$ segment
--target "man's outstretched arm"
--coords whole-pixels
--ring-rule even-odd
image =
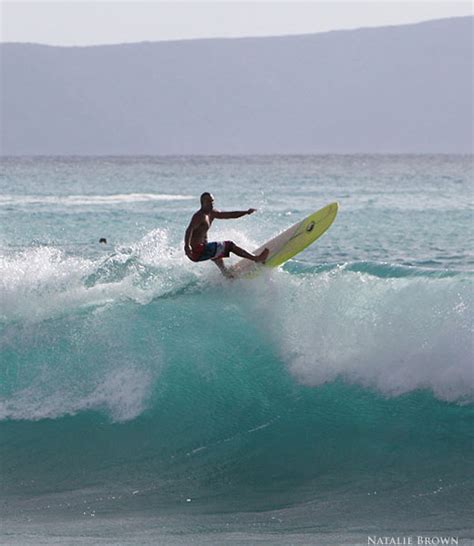
[[[247,209],[249,210],[243,211],[237,211],[223,212],[215,210],[211,211],[214,218],[223,219],[232,219],[239,218],[243,216],[252,214],[252,213],[256,212],[256,209],[252,208]]]

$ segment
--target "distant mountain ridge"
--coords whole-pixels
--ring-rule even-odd
[[[329,32],[321,34],[279,37],[212,39],[81,47],[60,47],[12,43],[0,45],[1,76],[0,101],[1,129],[0,151],[3,155],[32,154],[70,155],[173,154],[372,153],[470,153],[473,149],[473,17],[461,17],[409,25]]]

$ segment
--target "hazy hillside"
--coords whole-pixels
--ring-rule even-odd
[[[411,25],[290,37],[200,40],[85,47],[55,47],[25,44],[4,44],[0,46],[2,72],[1,87],[1,146],[3,154],[168,154],[374,152],[468,152],[472,150],[473,98],[473,61],[472,44],[473,18],[465,17]]]

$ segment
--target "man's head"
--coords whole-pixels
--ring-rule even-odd
[[[210,211],[213,209],[214,197],[209,192],[205,192],[201,194],[200,198],[201,206],[202,210],[206,211]]]

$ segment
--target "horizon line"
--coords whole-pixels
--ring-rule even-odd
[[[25,41],[2,41],[0,36],[0,45],[24,45],[70,49],[75,48],[109,47],[151,44],[165,44],[202,41],[211,41],[250,40],[279,39],[318,36],[334,33],[339,33],[367,31],[373,31],[381,29],[387,29],[428,24],[436,22],[470,18],[474,20],[474,14],[470,15],[463,15],[430,19],[415,22],[375,26],[364,26],[353,28],[344,28],[328,30],[317,32],[281,34],[258,35],[238,36],[218,36],[164,39],[122,42],[83,44],[81,45],[73,45],[55,44]]]
[[[143,153],[133,154],[45,154],[0,154],[0,160],[9,159],[19,159],[23,158],[27,159],[44,158],[147,158],[178,158],[182,157],[199,158],[221,158],[225,157],[232,158],[265,157],[309,157],[332,156],[459,156],[474,157],[474,151],[466,152],[395,152],[386,151],[382,152],[315,152],[253,153],[195,153],[158,154]]]

